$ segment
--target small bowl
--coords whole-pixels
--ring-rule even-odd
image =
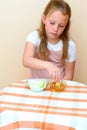
[[[43,91],[46,87],[46,80],[44,79],[30,79],[26,81],[27,85],[29,86],[32,91],[38,92]]]
[[[65,89],[66,85],[66,82],[62,81],[60,83],[56,82],[50,82],[46,85],[49,86],[51,91],[57,92],[61,92]]]

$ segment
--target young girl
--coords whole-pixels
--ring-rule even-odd
[[[26,42],[23,57],[23,65],[26,67],[31,69],[31,78],[50,78],[55,80],[58,81],[65,79],[66,80],[72,80],[73,78],[75,65],[76,55],[76,46],[73,40],[71,39],[69,39],[69,36],[68,32],[70,24],[71,10],[69,6],[65,1],[61,0],[50,0],[46,7],[41,19],[41,24],[39,28],[31,33],[32,34],[29,34],[26,40]]]

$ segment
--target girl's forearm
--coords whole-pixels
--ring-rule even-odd
[[[47,61],[45,61],[31,57],[27,58],[29,59],[23,59],[23,65],[28,68],[35,69],[46,69],[49,64],[49,62]]]

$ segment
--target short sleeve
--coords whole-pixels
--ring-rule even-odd
[[[27,37],[25,41],[26,42],[30,42],[34,44],[36,47],[39,43],[40,45],[40,39],[37,31],[34,31],[30,33]]]
[[[68,59],[65,61],[69,62],[72,62],[76,60],[76,45],[74,41],[73,40],[69,40],[69,44],[68,55]]]

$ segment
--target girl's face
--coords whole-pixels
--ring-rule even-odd
[[[67,15],[63,15],[60,11],[56,11],[52,13],[47,15],[48,16],[44,16],[43,14],[42,21],[45,25],[45,29],[48,40],[50,42],[54,43],[54,44],[58,42],[59,39],[60,41],[60,36],[63,32],[68,22],[68,20],[69,16]]]

